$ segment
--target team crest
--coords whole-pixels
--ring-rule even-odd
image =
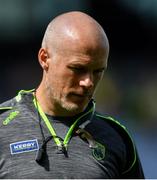
[[[95,159],[99,160],[103,160],[105,156],[105,146],[104,146],[101,144],[97,142],[96,143],[95,141],[96,145],[93,149],[92,153]]]

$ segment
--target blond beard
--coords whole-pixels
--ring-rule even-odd
[[[67,96],[68,95],[62,95],[62,96],[56,92],[54,90],[52,86],[50,87],[46,86],[47,91],[48,93],[48,97],[54,105],[58,105],[57,106],[62,108],[63,109],[68,112],[78,112],[78,113],[82,111],[82,109],[80,109],[80,108],[76,103],[70,102],[68,101]]]

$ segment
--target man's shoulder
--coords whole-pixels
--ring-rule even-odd
[[[10,121],[11,116],[13,116],[12,110],[13,111],[15,104],[16,103],[15,98],[13,98],[11,99],[6,101],[0,104],[0,128],[1,126],[2,125],[6,125],[6,120],[7,122]]]
[[[1,103],[0,106],[0,115],[5,112],[13,109],[14,106],[16,101],[15,102],[15,98],[11,98],[13,99],[10,99],[6,101]]]
[[[114,118],[110,116],[105,116],[98,113],[96,113],[96,117],[98,117],[94,120],[97,121],[101,121],[101,125],[104,126],[104,128],[108,131],[113,130],[112,132],[115,132],[115,134],[118,134],[121,138],[128,149],[132,149],[132,151],[135,151],[135,144],[131,134],[128,128],[122,124],[119,120],[117,120]],[[106,123],[107,125],[107,127],[106,129],[105,126]],[[108,129],[107,129],[108,127],[110,128]]]
[[[134,141],[130,132],[129,133],[129,129],[125,126],[118,120],[110,116],[106,116],[96,112],[95,114],[95,118],[93,118],[88,128],[89,130],[90,128],[92,132],[94,128],[94,133],[95,131],[97,135],[98,134],[103,137],[104,133],[105,135],[107,134],[116,138],[117,137],[119,136],[123,141],[125,144],[129,144],[129,146],[132,145],[130,146],[134,145]]]
[[[29,96],[29,95],[28,91],[22,90],[16,95],[16,96],[0,104],[0,127],[6,126],[7,125],[11,123],[14,118],[14,122],[20,118],[18,117],[24,116],[25,118],[27,113],[28,115],[29,108],[27,107],[30,107],[30,102],[32,102],[32,96]]]
[[[99,126],[102,126],[100,127],[105,128],[105,126],[110,127],[115,131],[121,136],[124,138],[124,137],[128,139],[128,138],[131,139],[132,139],[129,131],[127,127],[118,120],[111,116],[102,115],[102,114],[96,112],[95,115],[96,116],[95,120],[94,120],[97,125],[99,122]]]
[[[17,106],[20,106],[28,100],[24,100],[27,99],[23,97],[25,96],[28,96],[34,89],[32,90],[22,90],[18,92],[18,94],[14,97],[0,104],[0,114],[9,110],[11,110]]]
[[[103,125],[103,124],[107,124],[112,127],[112,128],[117,129],[117,128],[122,130],[123,131],[127,131],[127,128],[118,120],[111,116],[103,115],[99,113],[96,112],[95,115],[96,119],[95,117],[95,122],[98,122]]]

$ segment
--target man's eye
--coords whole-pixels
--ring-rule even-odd
[[[94,71],[95,74],[100,74],[104,72],[104,67],[103,69],[99,69]]]
[[[70,67],[71,70],[75,72],[80,73],[85,72],[85,69],[80,67]]]

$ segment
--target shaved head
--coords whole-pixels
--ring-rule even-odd
[[[97,86],[103,75],[103,74],[107,67],[107,63],[109,51],[109,45],[107,37],[103,29],[99,23],[87,14],[77,11],[72,11],[58,16],[52,20],[49,24],[47,28],[42,42],[42,46],[39,51],[38,57],[40,64],[43,69],[43,76],[42,81],[37,91],[38,99],[43,106],[45,112],[52,115],[66,115],[70,116],[82,112],[87,106],[90,100],[95,92]]]
[[[89,51],[86,53],[95,53],[94,49],[98,49],[99,47],[100,51],[103,47],[106,51],[106,57],[108,57],[109,45],[107,37],[103,29],[98,22],[93,19],[93,18],[86,14],[78,11],[73,11],[71,12],[65,13],[54,18],[49,24],[46,30],[42,43],[42,48],[46,48],[49,51],[50,55],[52,51],[61,50],[63,51],[65,49],[70,48],[70,50],[74,50],[79,46],[85,50],[83,51]],[[97,50],[97,54],[99,53]]]

